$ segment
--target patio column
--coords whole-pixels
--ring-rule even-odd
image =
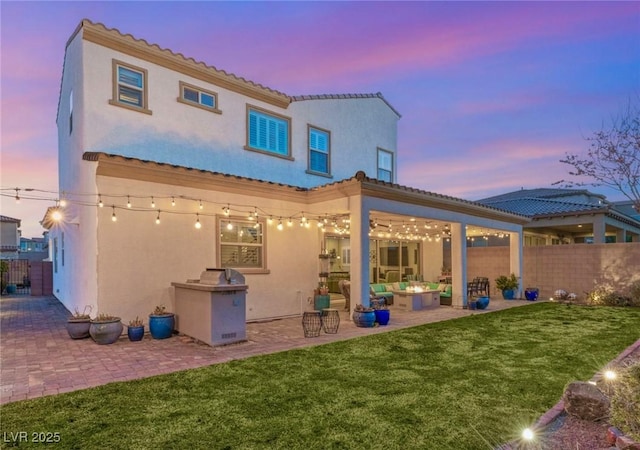
[[[624,229],[618,229],[616,235],[616,243],[625,243],[626,241],[626,230]]]
[[[593,224],[593,239],[595,244],[602,244],[606,242],[605,237],[605,223],[604,216],[599,217],[595,216]]]
[[[350,198],[350,234],[351,256],[350,272],[351,284],[351,310],[353,310],[356,304],[361,304],[365,306],[369,306],[369,208],[363,204],[362,196],[354,196]]]
[[[523,288],[522,284],[523,266],[523,237],[522,233],[516,232],[512,232],[509,234],[510,244],[510,269],[512,274],[513,272],[519,280],[519,284],[516,295],[516,298],[522,298]]]
[[[452,281],[452,307],[461,309],[467,305],[467,262],[466,231],[466,223],[451,223],[451,247]]]

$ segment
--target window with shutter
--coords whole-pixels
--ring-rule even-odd
[[[248,149],[262,151],[286,157],[290,157],[290,119],[283,116],[279,116],[253,107],[248,107],[247,132],[247,145]]]
[[[328,131],[309,126],[308,128],[309,144],[309,171],[311,172],[328,175],[330,172],[330,134]]]

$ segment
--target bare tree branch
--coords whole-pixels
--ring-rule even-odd
[[[586,139],[589,143],[589,147],[585,154],[568,154],[560,162],[572,166],[568,174],[579,179],[571,181],[562,180],[553,184],[562,184],[567,187],[583,186],[587,184],[594,186],[607,186],[618,191],[633,202],[635,210],[640,212],[640,104],[629,101],[626,111],[612,119],[611,127],[604,127]],[[585,182],[589,178],[591,182]]]

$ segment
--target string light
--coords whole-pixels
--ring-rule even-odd
[[[293,225],[293,222],[291,218],[289,218],[287,222],[287,226],[290,227],[294,226]]]
[[[230,209],[228,204],[226,207],[223,207],[223,212],[225,216],[229,216],[230,212]]]
[[[199,209],[202,210],[203,210],[204,207],[202,202],[200,199],[199,204]]]
[[[154,208],[155,208],[156,204],[155,203],[153,195],[151,198],[151,207]]]
[[[227,227],[226,225],[227,230],[231,231],[232,229],[233,231],[233,226],[232,222],[228,222]]]
[[[114,223],[115,222],[117,221],[117,217],[115,211],[115,207],[116,206],[112,205],[112,215],[111,219]]]
[[[280,231],[284,230],[283,229],[282,219],[280,217],[277,227],[277,229]]]
[[[98,205],[101,209],[104,205],[104,204],[101,198],[101,196],[99,193],[98,197],[99,197]]]
[[[15,201],[16,199],[16,204],[19,204],[20,202],[19,192],[19,188],[14,189],[16,190]]]
[[[197,229],[201,229],[202,226],[199,220],[199,214],[196,214],[197,217],[196,218],[195,228]]]
[[[160,210],[158,210],[157,215],[155,222],[155,223],[159,225],[160,223]]]
[[[174,208],[176,204],[175,200],[175,197],[172,197],[172,201],[171,204]]]
[[[132,206],[131,202],[130,201],[130,197],[128,194],[127,199],[127,208],[131,208]]]
[[[62,198],[59,201],[59,206],[61,207],[65,207],[67,206],[67,202],[66,199]]]
[[[273,220],[272,216],[269,216],[268,220],[267,218],[267,223],[268,225],[272,225],[273,224]]]

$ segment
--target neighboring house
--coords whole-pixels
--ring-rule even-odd
[[[630,202],[612,203],[607,201],[605,196],[580,189],[558,189],[542,188],[538,189],[524,189],[480,200],[477,202],[490,206],[529,217],[532,221],[524,227],[524,245],[548,245],[578,243],[640,242],[640,220],[636,213],[635,217],[629,213],[634,211]]]
[[[43,238],[28,238],[20,237],[20,255],[21,259],[27,259],[30,261],[41,261],[47,259],[49,256],[49,243],[48,232],[45,232]]]
[[[0,216],[0,259],[15,259],[19,258],[20,244],[20,232],[21,220],[5,216]]]
[[[419,274],[432,281],[440,275],[443,259],[442,240],[451,238],[453,306],[466,305],[466,237],[475,230],[500,232],[510,241],[510,271],[522,274],[522,226],[528,218],[464,200],[397,185],[397,123],[401,115],[379,94],[289,96],[84,19],[66,45],[58,111],[60,208],[50,208],[43,224],[50,228],[55,294],[70,310],[92,304],[94,312],[117,314],[126,320],[149,313],[155,305],[175,306],[171,282],[197,278],[206,267],[232,267],[242,272],[249,286],[246,315],[249,320],[298,315],[307,308],[319,279],[319,254],[332,252],[331,271],[351,278],[352,305],[369,302],[369,283],[390,273]],[[53,213],[63,214],[63,220],[55,222]]]

